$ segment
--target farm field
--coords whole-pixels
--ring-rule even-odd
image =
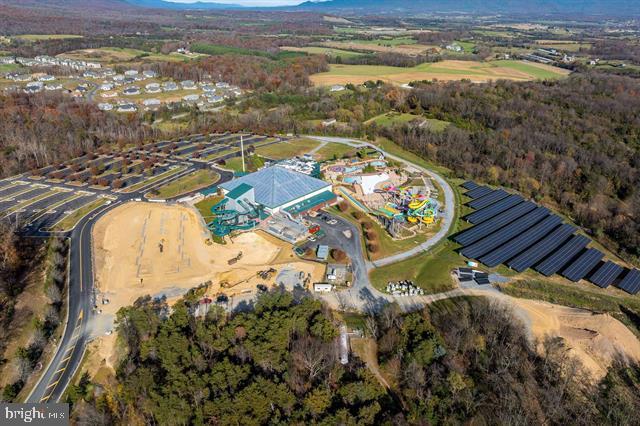
[[[78,60],[86,60],[107,63],[116,63],[138,61],[146,62],[147,61],[183,61],[205,56],[201,54],[195,54],[187,55],[174,52],[167,54],[149,52],[137,49],[127,48],[104,47],[95,49],[84,49],[67,52],[57,55],[59,57],[63,57]]]
[[[25,34],[21,35],[15,36],[15,38],[28,41],[52,40],[70,39],[77,38],[83,38],[83,35],[61,34]]]
[[[363,53],[333,48],[313,46],[301,47],[286,46],[281,48],[282,50],[296,52],[302,52],[310,54],[323,54],[329,56],[338,57],[338,56],[346,58],[359,56],[363,55]]]
[[[497,61],[487,62],[446,60],[436,63],[425,63],[412,68],[366,65],[330,65],[330,71],[313,75],[311,77],[312,82],[319,86],[338,84],[361,84],[370,80],[380,80],[395,84],[403,84],[418,80],[432,80],[449,81],[467,79],[473,82],[483,82],[502,79],[521,81],[527,81],[541,79],[556,79],[568,75],[569,71],[546,65],[522,61]]]
[[[414,43],[398,44],[388,43],[392,40],[364,40],[342,41],[330,41],[322,43],[323,46],[331,48],[375,53],[386,52],[392,52],[410,55],[418,55],[430,49],[434,49],[441,50],[437,47],[427,45],[417,44],[415,40],[411,39]]]

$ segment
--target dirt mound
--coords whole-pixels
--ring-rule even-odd
[[[582,361],[586,368],[597,378],[603,377],[614,358],[619,354],[630,359],[640,361],[640,342],[632,332],[618,320],[607,314],[600,314],[585,310],[560,306],[548,303],[514,298],[513,303],[526,312],[530,320],[530,327],[533,334],[539,341],[548,336],[558,336],[564,339],[567,346],[572,354]]]

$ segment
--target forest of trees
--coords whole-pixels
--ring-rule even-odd
[[[508,309],[481,298],[443,301],[424,311],[402,315],[397,305],[389,305],[380,313],[363,321],[366,334],[376,341],[379,365],[390,387],[386,388],[354,353],[346,366],[337,362],[337,321],[321,303],[300,293],[295,295],[277,290],[261,296],[253,308],[229,316],[215,307],[203,318],[194,318],[194,292],[169,309],[164,301],[143,298],[118,313],[118,336],[127,348],[117,369],[117,383],[103,388],[86,377],[69,391],[77,422],[87,424],[177,424],[196,423],[256,425],[265,424],[458,424],[468,422],[483,424],[633,424],[640,405],[640,366],[617,363],[600,383],[592,383],[578,362],[571,358],[559,340],[545,341],[542,354],[532,349],[523,328]]]
[[[0,153],[0,177],[5,177],[50,164],[67,160],[93,150],[102,143],[114,143],[118,144],[137,143],[157,137],[159,133],[142,121],[138,115],[107,114],[101,111],[93,103],[81,102],[62,94],[43,93],[33,96],[20,93],[0,94]]]
[[[13,379],[0,390],[0,401],[12,401],[20,391],[38,363],[47,344],[61,321],[62,300],[65,292],[67,256],[67,246],[65,240],[55,237],[48,240],[18,237],[10,224],[3,221],[0,225],[0,371]],[[35,314],[23,303],[21,308],[17,309],[18,300],[29,285],[44,289],[44,296],[41,300],[47,302],[39,314]],[[12,354],[5,351],[13,339],[24,337],[23,332],[30,338]]]

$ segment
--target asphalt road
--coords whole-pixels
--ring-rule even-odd
[[[69,250],[68,313],[62,338],[53,357],[25,402],[34,403],[53,403],[59,401],[82,361],[87,344],[92,338],[92,331],[89,326],[94,315],[98,315],[95,311],[94,280],[92,250],[92,233],[93,227],[98,220],[111,210],[123,204],[143,197],[144,193],[154,188],[176,179],[176,176],[172,176],[137,191],[125,194],[121,193],[116,201],[84,217],[71,232],[65,234],[68,238],[70,246]],[[219,184],[233,179],[233,173],[225,170],[214,169],[220,176]],[[39,236],[48,236],[46,232],[39,230]]]

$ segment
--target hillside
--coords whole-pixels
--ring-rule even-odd
[[[417,0],[413,1],[405,0],[332,0],[328,1],[308,1],[300,5],[298,8],[328,11],[335,10],[350,10],[355,12],[371,14],[381,12],[386,14],[407,11],[450,13],[460,12],[469,13],[533,14],[538,16],[542,15],[561,14],[565,16],[570,14],[621,16],[640,13],[640,5],[636,2],[628,2],[620,0],[534,0],[530,1],[520,0],[505,1],[495,0],[465,0],[461,1],[451,0]]]

